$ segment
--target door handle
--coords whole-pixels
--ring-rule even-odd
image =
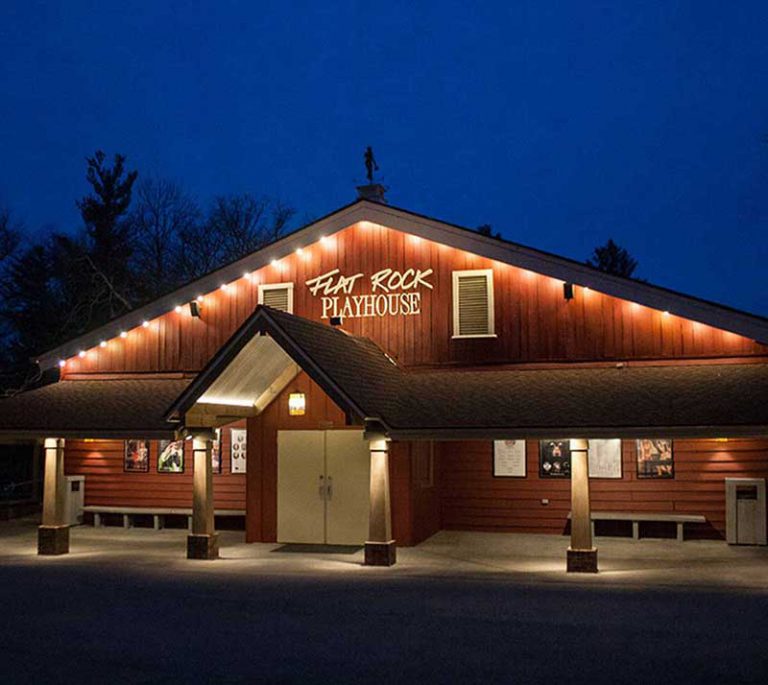
[[[324,477],[321,473],[321,475],[319,475],[319,480],[318,493],[321,499],[325,499],[326,492],[326,488],[324,482]]]
[[[327,487],[327,499],[330,500],[332,499],[333,489],[333,480],[331,476],[328,476],[327,481],[328,482]]]

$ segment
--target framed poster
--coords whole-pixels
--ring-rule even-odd
[[[640,439],[636,441],[637,449],[637,478],[674,479],[673,441],[668,439]]]
[[[150,443],[146,440],[125,440],[124,463],[124,472],[149,472],[149,463]]]
[[[539,478],[570,478],[571,470],[570,439],[551,439],[540,441],[540,451],[539,474]]]
[[[493,477],[526,477],[526,440],[495,440],[493,443]]]
[[[184,440],[177,441],[161,440],[159,443],[159,451],[157,469],[158,473],[184,473]]]
[[[212,442],[212,473],[218,474],[222,473],[221,446],[221,429],[215,429],[216,438]]]
[[[621,439],[589,439],[588,462],[589,478],[617,479],[621,479],[623,474],[622,469],[622,450]]]
[[[231,473],[246,473],[247,459],[247,430],[240,428],[233,428],[231,431]]]

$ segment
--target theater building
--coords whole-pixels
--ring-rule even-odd
[[[765,543],[765,479],[768,475],[768,320],[656,286],[604,273],[576,262],[387,205],[378,186],[366,186],[358,200],[240,260],[40,356],[37,361],[51,382],[0,402],[0,436],[38,441],[45,453],[44,508],[38,543],[41,554],[69,551],[69,529],[64,511],[67,476],[83,476],[86,519],[97,524],[115,516],[160,526],[173,515],[190,516],[189,558],[215,558],[219,553],[215,524],[228,516],[243,517],[246,542],[364,544],[366,564],[394,564],[397,546],[416,545],[441,529],[570,534],[563,547],[568,570],[593,571],[598,567],[593,532]],[[750,505],[752,524],[736,531],[727,488]]]

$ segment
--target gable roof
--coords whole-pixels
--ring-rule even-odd
[[[605,273],[583,263],[505,240],[484,236],[473,230],[389,205],[363,200],[357,200],[235,262],[214,271],[174,291],[39,356],[37,360],[43,369],[54,367],[59,359],[75,356],[79,350],[95,347],[101,339],[116,337],[121,330],[129,330],[140,326],[143,320],[150,320],[194,299],[198,294],[210,292],[251,272],[309,245],[359,222],[365,221],[381,225],[488,258],[589,288],[616,297],[732,332],[768,345],[768,318],[752,314],[654,285]]]
[[[458,438],[613,437],[707,437],[768,434],[768,364],[738,364],[667,366],[616,366],[599,368],[407,371],[398,366],[373,342],[318,322],[259,306],[168,410],[167,418],[179,421],[254,336],[266,333],[302,367],[338,405],[363,420],[376,420],[394,439],[423,438]]]

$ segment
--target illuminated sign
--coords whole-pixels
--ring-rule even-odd
[[[337,268],[305,282],[312,295],[321,297],[323,320],[334,317],[353,318],[417,315],[421,313],[421,289],[426,288],[432,291],[433,285],[426,279],[434,273],[432,269],[423,270],[410,268],[402,272],[391,269],[382,269],[369,277],[371,294],[355,294],[354,290],[365,281],[363,272],[345,277]]]

